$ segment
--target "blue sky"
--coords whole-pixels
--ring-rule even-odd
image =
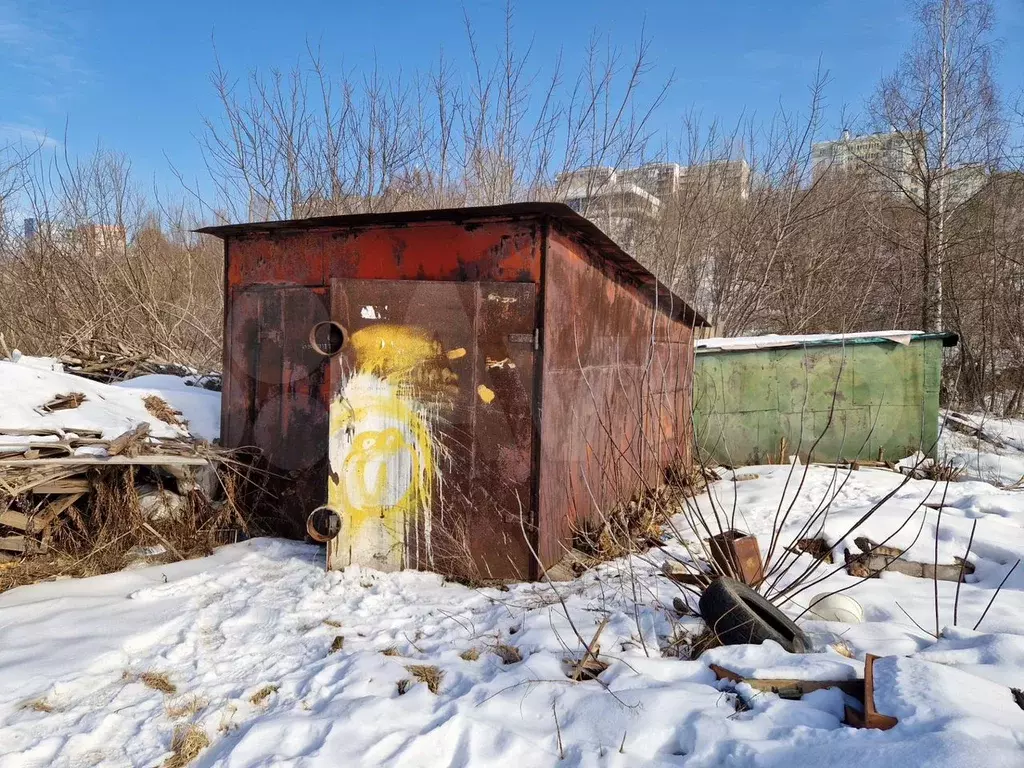
[[[168,184],[170,162],[192,177],[203,172],[196,139],[203,114],[218,114],[209,75],[214,63],[214,42],[223,65],[240,75],[250,68],[290,67],[310,42],[320,45],[329,63],[356,69],[377,60],[382,67],[408,71],[429,66],[441,45],[454,63],[469,66],[462,19],[464,6],[473,20],[482,47],[497,47],[503,34],[504,1],[353,2],[178,0],[174,2],[103,0],[0,0],[0,141],[43,135],[62,143],[67,125],[69,150],[79,152],[101,145],[126,153],[143,179]],[[913,30],[904,0],[796,0],[769,2],[754,0],[593,0],[589,3],[521,0],[514,6],[516,39],[533,44],[538,69],[550,62],[560,49],[571,69],[591,32],[607,33],[618,45],[631,48],[646,25],[656,69],[648,78],[652,85],[674,74],[675,82],[655,122],[670,133],[689,109],[733,123],[742,114],[768,115],[780,105],[803,108],[819,57],[832,78],[827,94],[828,128],[838,132],[841,108],[857,113],[882,72],[896,63]],[[1008,98],[1024,87],[1024,4],[1019,0],[997,0],[998,34],[1003,43],[998,75]]]

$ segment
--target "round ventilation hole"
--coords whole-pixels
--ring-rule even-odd
[[[307,520],[307,532],[314,541],[321,543],[325,543],[336,537],[340,532],[342,523],[341,518],[337,511],[330,506],[321,506],[311,512]]]
[[[323,321],[314,325],[310,332],[309,341],[314,350],[323,356],[332,357],[340,352],[346,340],[346,332],[341,325],[333,321]]]

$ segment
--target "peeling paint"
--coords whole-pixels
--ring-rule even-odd
[[[492,293],[487,296],[489,301],[498,302],[504,304],[511,304],[516,302],[517,298],[513,296],[501,296],[497,294]]]
[[[446,353],[449,360],[454,360],[459,359],[465,356],[467,352],[465,348],[459,347],[460,348],[453,349]]]
[[[503,368],[515,369],[516,367],[515,363],[509,358],[507,357],[500,360],[489,358],[486,359],[486,367],[489,369],[505,369]]]
[[[382,319],[382,316],[377,309],[377,308],[371,305],[365,305],[360,312],[360,316],[364,319],[369,319],[373,320],[378,319]]]

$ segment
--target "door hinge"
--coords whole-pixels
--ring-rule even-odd
[[[534,350],[538,352],[540,345],[540,328],[535,328],[534,335]]]

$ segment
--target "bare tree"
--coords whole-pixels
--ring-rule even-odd
[[[481,48],[470,19],[465,20],[471,58],[464,78],[444,54],[430,71],[405,75],[384,73],[375,64],[368,72],[332,71],[318,51],[307,50],[304,61],[287,73],[250,71],[240,83],[219,66],[212,79],[221,105],[221,115],[206,117],[201,143],[218,196],[216,204],[236,220],[276,218],[437,206],[488,204],[559,197],[557,173],[574,167],[624,164],[642,156],[652,113],[663,100],[663,87],[647,100],[640,97],[641,86],[650,69],[648,41],[642,39],[631,57],[595,38],[589,42],[582,67],[575,77],[565,74],[559,56],[544,77],[539,74],[534,50],[518,46],[509,4],[502,45],[491,56]]]
[[[970,196],[974,176],[991,168],[998,161],[1004,127],[992,74],[993,42],[993,12],[989,0],[924,0],[915,6],[918,30],[912,47],[896,70],[882,80],[869,110],[880,128],[894,131],[899,137],[901,158],[894,163],[873,163],[874,170],[886,177],[920,219],[917,250],[921,265],[921,320],[924,330],[935,331],[943,329],[943,269],[949,243],[949,219]]]

